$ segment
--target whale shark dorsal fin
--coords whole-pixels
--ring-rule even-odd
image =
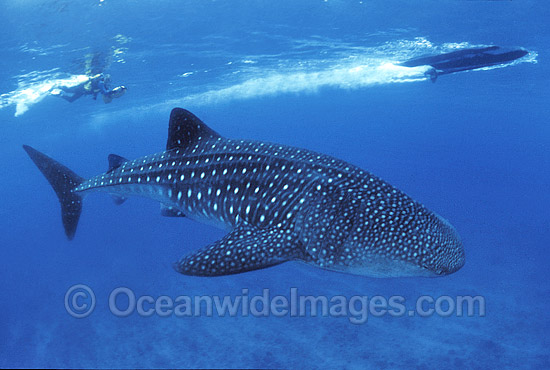
[[[108,169],[107,173],[109,173],[118,168],[124,163],[128,161],[129,160],[125,158],[115,154],[109,154],[108,159]]]
[[[171,113],[170,117],[167,143],[166,150],[168,150],[187,147],[202,139],[209,138],[209,139],[222,137],[220,135],[208,127],[208,126],[192,113],[182,108],[174,108]]]
[[[287,233],[275,228],[258,228],[243,221],[232,231],[223,238],[183,258],[174,265],[175,270],[185,275],[204,276],[218,276],[234,274],[270,267],[287,261],[303,258],[303,253],[294,240]]]

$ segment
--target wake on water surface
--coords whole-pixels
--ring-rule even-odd
[[[324,87],[347,89],[363,88],[374,85],[423,81],[433,78],[431,65],[422,65],[409,67],[400,65],[404,61],[424,55],[450,52],[473,47],[467,43],[450,43],[437,47],[423,37],[412,40],[401,40],[389,42],[377,47],[352,47],[346,44],[334,59],[312,60],[297,60],[296,58],[284,61],[279,60],[275,67],[272,60],[265,62],[261,57],[253,63],[244,56],[240,60],[244,60],[242,74],[247,77],[237,81],[225,78],[226,74],[234,73],[234,70],[220,70],[221,75],[212,75],[203,86],[194,86],[194,93],[182,96],[176,87],[173,92],[174,98],[158,105],[204,105],[271,95],[314,92]],[[15,106],[15,117],[21,116],[33,105],[42,101],[55,89],[62,87],[74,87],[86,81],[87,76],[81,74],[75,75],[65,74],[57,68],[41,72],[37,71],[18,76],[18,87],[13,91],[0,95],[0,108]],[[525,56],[517,60],[475,69],[486,70],[505,67],[525,62],[536,63],[537,53],[530,52]],[[179,73],[175,78],[191,76],[194,72]],[[230,82],[220,86],[218,80]],[[289,66],[285,68],[279,68],[281,64]]]

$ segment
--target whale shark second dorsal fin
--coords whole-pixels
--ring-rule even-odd
[[[127,159],[118,155],[114,154],[109,154],[108,159],[108,169],[107,173],[109,173],[118,168],[124,163],[128,161]]]
[[[122,164],[128,161],[129,160],[121,156],[114,154],[109,154],[108,159],[108,171],[105,173],[109,173],[120,167]],[[113,200],[116,205],[120,205],[124,203],[125,202],[127,198],[125,197],[114,194],[110,195],[112,196]]]
[[[171,113],[170,117],[167,143],[166,150],[168,150],[187,147],[206,137],[210,139],[222,137],[209,127],[192,113],[182,108],[174,108]]]

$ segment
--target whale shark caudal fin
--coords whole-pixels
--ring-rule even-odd
[[[82,197],[72,191],[75,188],[84,182],[85,180],[63,165],[42,153],[27,145],[23,145],[24,149],[39,169],[44,175],[53,188],[60,202],[62,214],[62,220],[66,234],[69,240],[73,239],[81,213],[82,207]]]
[[[242,221],[234,230],[221,239],[183,258],[174,265],[175,270],[185,275],[204,276],[218,276],[234,274],[265,268],[295,259],[303,259],[303,253],[288,236],[288,234],[274,228],[261,229]]]

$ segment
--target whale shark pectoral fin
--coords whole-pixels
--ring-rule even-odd
[[[160,206],[161,216],[168,217],[185,217],[184,213],[179,210],[175,208],[170,206],[166,206],[165,204],[161,204]]]
[[[181,108],[174,108],[171,112],[169,123],[169,129],[166,150],[170,150],[180,148],[184,148],[195,144],[200,140],[204,138],[219,138],[221,136],[209,127],[191,112]]]
[[[269,267],[297,258],[298,249],[293,241],[288,239],[288,234],[284,230],[275,228],[261,229],[242,222],[235,229],[220,240],[189,255],[174,264],[174,268],[179,272],[186,275],[205,276],[219,276],[240,273]]]

